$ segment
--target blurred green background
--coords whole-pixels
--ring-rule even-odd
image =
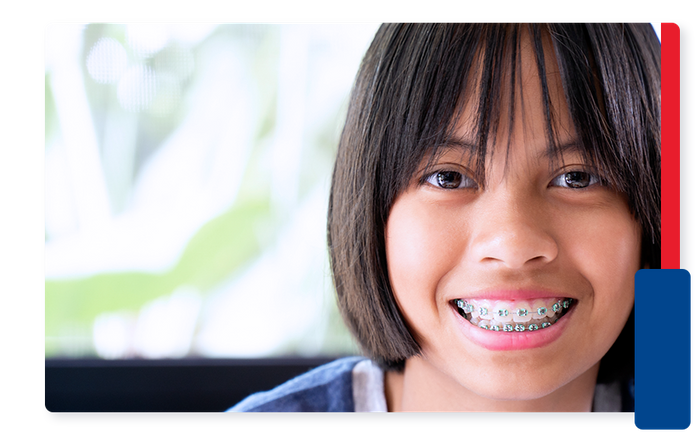
[[[334,156],[354,76],[378,25],[297,25],[55,24],[46,31],[45,272],[45,357],[159,358],[198,357],[243,357],[340,355],[358,352],[337,311],[325,244],[325,215]]]

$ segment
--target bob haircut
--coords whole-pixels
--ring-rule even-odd
[[[420,353],[420,347],[412,336],[395,301],[389,279],[385,247],[385,228],[392,205],[428,156],[428,166],[450,140],[469,99],[477,111],[470,118],[478,143],[473,153],[478,181],[483,181],[486,160],[492,152],[497,126],[505,124],[512,131],[516,86],[520,68],[521,43],[529,38],[537,65],[551,160],[561,154],[556,144],[556,120],[546,76],[545,47],[553,48],[567,103],[584,160],[596,167],[611,188],[626,195],[631,214],[639,221],[643,231],[641,267],[660,267],[660,43],[650,24],[383,24],[379,29],[362,62],[353,87],[346,122],[342,132],[333,174],[328,214],[328,246],[339,307],[345,321],[366,354],[386,370],[402,370],[406,359]],[[633,311],[619,338],[600,363],[599,382],[633,377],[634,353]],[[510,119],[500,123],[501,107],[508,107]]]

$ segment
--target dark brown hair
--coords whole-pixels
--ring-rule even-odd
[[[531,40],[539,72],[546,124],[552,150],[556,152],[556,127],[545,72],[545,46],[553,46],[569,110],[586,161],[596,166],[613,188],[627,195],[630,210],[643,227],[642,265],[659,268],[660,190],[660,44],[652,27],[647,24],[385,24],[379,29],[362,62],[353,89],[333,175],[328,214],[328,244],[339,306],[347,325],[366,353],[386,369],[402,370],[406,358],[421,352],[418,344],[411,335],[395,302],[388,276],[384,234],[389,213],[396,197],[405,189],[426,155],[433,156],[452,138],[457,118],[463,113],[467,98],[478,105],[473,124],[478,138],[476,175],[482,175],[492,138],[499,126],[500,106],[510,106],[510,121],[505,122],[512,130],[514,98],[522,38]],[[633,317],[601,365],[600,380],[609,380],[633,373]]]

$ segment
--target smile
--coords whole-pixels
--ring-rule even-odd
[[[575,301],[571,298],[557,299],[550,298],[526,302],[519,302],[484,300],[472,300],[458,299],[452,301],[461,316],[474,325],[486,330],[498,332],[514,332],[535,331],[550,327],[566,314]]]

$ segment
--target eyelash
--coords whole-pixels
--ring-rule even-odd
[[[603,184],[604,182],[600,176],[585,170],[572,169],[557,176],[549,183],[549,186],[554,187],[559,187],[573,189],[583,188],[584,189],[599,184]],[[572,182],[576,181],[576,177],[567,178],[567,175],[584,175],[583,181],[589,182],[582,186],[570,186]]]
[[[474,179],[464,174],[457,171],[444,169],[434,172],[427,175],[421,179],[421,183],[427,183],[438,188],[446,190],[463,189],[469,188],[472,189],[478,189],[478,185]],[[547,185],[551,187],[557,187],[573,189],[579,188],[584,189],[599,184],[604,184],[603,179],[598,175],[582,169],[580,170],[573,169],[557,176]],[[439,175],[457,175],[459,178],[459,184],[453,187],[446,187],[440,184],[440,180]],[[570,185],[577,180],[575,175],[585,175],[580,181],[588,182],[580,187]],[[573,176],[567,179],[567,175]],[[453,178],[452,181],[454,181],[458,178]]]
[[[421,180],[421,183],[427,183],[441,189],[448,190],[471,188],[469,189],[478,189],[478,184],[474,179],[463,173],[457,171],[445,169],[434,172],[427,175]],[[438,175],[458,175],[459,179],[459,184],[454,187],[445,187],[439,184],[440,180]],[[452,180],[458,179],[456,177]]]

